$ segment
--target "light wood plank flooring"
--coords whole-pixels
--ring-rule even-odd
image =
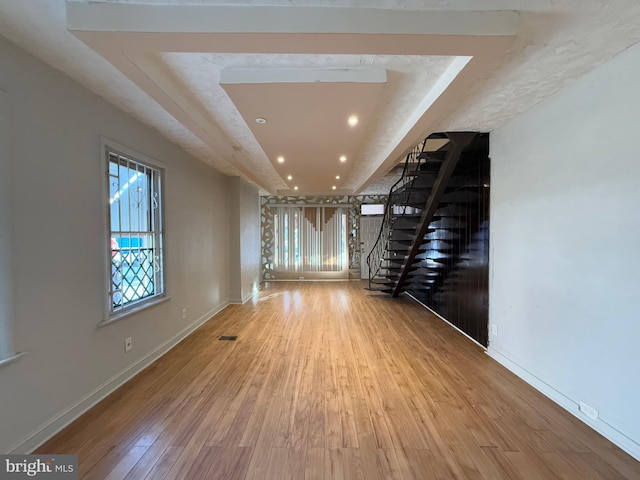
[[[481,349],[409,299],[391,299],[364,291],[362,282],[265,283],[258,300],[239,306],[230,306],[144,372],[88,412],[38,450],[42,453],[78,453],[82,479],[224,479],[447,479],[521,480],[526,479],[640,479],[640,464],[490,359]],[[217,341],[219,335],[239,335],[236,342]]]

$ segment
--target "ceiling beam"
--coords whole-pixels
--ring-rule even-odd
[[[128,32],[152,33],[156,32],[177,33],[249,33],[256,34],[265,33],[308,34],[312,33],[335,34],[343,33],[358,34],[392,34],[488,36],[512,36],[516,34],[518,13],[513,11],[417,11],[343,7],[258,6],[252,5],[223,6],[213,5],[159,5],[120,3],[79,2],[67,2],[67,25],[69,30],[81,31]]]

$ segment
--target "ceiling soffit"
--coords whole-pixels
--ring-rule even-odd
[[[278,190],[278,194],[285,195],[300,191],[308,195],[332,191],[337,194],[343,194],[342,184],[352,171],[353,160],[357,157],[374,110],[387,79],[386,70],[365,68],[351,69],[226,69],[222,70],[220,83],[233,102],[274,168],[287,182],[287,189]],[[357,123],[352,126],[348,124],[348,118],[357,118]]]
[[[290,92],[308,90],[302,98],[330,98],[350,86],[360,86],[344,97],[356,99],[356,90],[363,90],[361,99],[368,107],[356,147],[351,146],[351,162],[341,178],[340,192],[357,193],[388,171],[406,151],[445,114],[453,108],[465,90],[499,63],[501,56],[512,43],[516,32],[517,14],[510,12],[415,12],[353,8],[188,6],[86,3],[67,4],[67,25],[70,30],[133,81],[206,145],[225,156],[225,160],[245,177],[270,193],[287,193],[293,186],[286,179],[287,171],[272,162],[280,140],[257,129],[252,122],[259,113],[250,106],[262,103],[260,91],[268,88],[274,97],[286,98],[288,82],[228,83],[223,85],[228,94],[222,110],[213,100],[224,97],[220,83],[220,74],[237,59],[254,60],[241,66],[258,70],[271,69],[280,59],[280,68],[296,70],[301,57],[324,59],[326,67],[345,68],[356,58],[375,57],[382,67],[385,63],[432,63],[436,68],[424,79],[426,85],[411,84],[412,72],[421,75],[421,69],[387,70],[388,82],[297,82]],[[297,178],[320,178],[319,171],[300,165]],[[319,165],[333,154],[316,148],[319,156],[314,162]],[[307,181],[308,192],[319,193],[317,184]],[[211,57],[227,59],[212,69]],[[203,66],[216,72],[208,77],[200,74]],[[198,67],[182,70],[175,67],[186,62]],[[319,130],[318,138],[326,144],[328,138]],[[412,100],[411,107],[403,103],[402,98]],[[327,135],[336,135],[327,127]],[[293,61],[281,62],[287,56]]]

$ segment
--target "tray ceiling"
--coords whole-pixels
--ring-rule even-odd
[[[61,0],[26,0],[0,3],[0,33],[157,130],[198,157],[227,175],[240,175],[259,186],[262,192],[285,194],[359,193],[386,188],[384,176],[420,138],[435,130],[492,130],[594,67],[639,40],[640,5],[631,0],[607,4],[594,0],[540,1],[471,0],[374,0],[359,9],[360,2],[344,0],[307,0],[224,2],[211,0],[187,1],[144,0],[144,6],[131,1],[65,2]],[[269,81],[219,82],[232,71],[280,72]],[[336,119],[358,109],[362,120],[355,131]],[[357,72],[384,71],[384,81],[364,82]],[[323,71],[353,72],[351,77],[328,81]],[[334,159],[338,150],[349,152],[346,164],[340,164]],[[277,162],[278,151],[291,149],[284,165]],[[254,119],[258,114],[268,120],[260,130]]]

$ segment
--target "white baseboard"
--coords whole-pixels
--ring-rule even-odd
[[[315,278],[317,279],[309,278],[301,278],[303,279],[297,278],[299,279],[275,279],[263,280],[263,282],[344,282],[356,280],[361,282],[361,279],[339,278],[330,279],[328,278],[322,279],[324,278]]]
[[[202,316],[193,323],[134,363],[115,375],[104,383],[96,388],[78,401],[60,412],[42,424],[9,449],[8,454],[23,454],[30,453],[63,429],[80,416],[154,362],[168,352],[181,341],[229,305],[229,302],[225,302]]]
[[[593,420],[582,413],[579,409],[579,402],[573,400],[517,364],[504,354],[489,346],[486,352],[489,356],[542,393],[556,403],[580,420],[589,426],[640,462],[640,444],[635,441],[601,419]]]
[[[252,291],[244,296],[242,300],[242,304],[243,304],[249,301],[254,295],[254,294]]]
[[[233,298],[229,299],[229,304],[240,305],[242,305],[249,301],[254,295],[254,293],[248,293],[242,298]]]

